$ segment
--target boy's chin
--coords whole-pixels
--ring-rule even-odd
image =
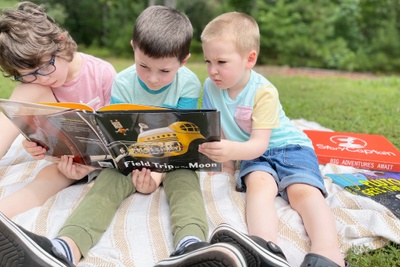
[[[147,88],[152,91],[157,91],[163,88],[162,86],[160,87],[150,86],[146,84]]]

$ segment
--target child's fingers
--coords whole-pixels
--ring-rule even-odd
[[[146,193],[151,185],[151,181],[149,180],[152,180],[151,175],[151,171],[148,169],[143,168],[141,171],[135,170],[135,174],[136,174],[134,182],[134,184],[136,188],[136,190],[142,193]]]
[[[63,172],[66,170],[66,165],[67,161],[66,156],[62,156],[61,155],[60,160],[58,163],[58,169]]]
[[[23,139],[22,142],[23,147],[25,148],[29,148],[38,146],[37,143],[26,140],[28,139]]]
[[[138,170],[136,169],[132,171],[131,174],[132,178],[132,182],[135,187],[137,187],[137,182]]]
[[[142,188],[143,186],[143,184],[145,180],[146,173],[146,169],[145,168],[141,168],[143,169],[139,172],[137,182],[137,187]]]
[[[35,146],[33,147],[24,147],[24,148],[27,152],[33,156],[38,156],[36,155],[44,154],[46,151],[47,150],[39,146]]]
[[[71,169],[73,167],[74,163],[73,162],[73,158],[71,157],[66,156],[67,158],[67,163],[66,164],[67,168]]]

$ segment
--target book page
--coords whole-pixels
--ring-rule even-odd
[[[212,161],[207,157],[198,152],[198,145],[204,142],[215,141],[220,141],[220,128],[219,113],[214,110],[145,110],[142,112],[126,111],[114,112],[100,112],[96,114],[96,120],[100,130],[104,134],[104,138],[109,149],[113,154],[120,169],[127,173],[135,169],[147,168],[159,172],[165,172],[180,168],[209,171],[220,171],[221,164]]]
[[[64,155],[72,157],[75,163],[97,167],[115,167],[113,160],[98,131],[94,117],[94,113],[80,110],[69,109],[63,107],[22,102],[4,100],[0,102],[0,108],[4,113],[19,129],[22,134],[29,140],[45,148],[47,158],[59,158]]]

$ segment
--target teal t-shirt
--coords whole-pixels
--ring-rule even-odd
[[[117,74],[112,85],[111,98],[111,104],[120,103],[127,103],[147,105],[157,106],[169,108],[190,109],[196,109],[197,107],[201,89],[201,84],[197,76],[190,70],[184,66],[179,69],[172,83],[156,91],[148,89],[143,81],[140,80],[137,74],[135,65],[133,65]]]

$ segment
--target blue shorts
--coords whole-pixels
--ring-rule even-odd
[[[289,185],[302,183],[310,185],[320,189],[325,198],[327,194],[315,152],[312,148],[306,146],[294,145],[286,145],[288,146],[268,149],[261,157],[251,160],[245,160],[241,162],[239,175],[237,181],[237,189],[240,191],[246,191],[246,187],[244,183],[244,177],[248,174],[255,171],[263,171],[271,174],[277,183],[278,187],[278,194],[287,201],[289,202],[286,189]]]

